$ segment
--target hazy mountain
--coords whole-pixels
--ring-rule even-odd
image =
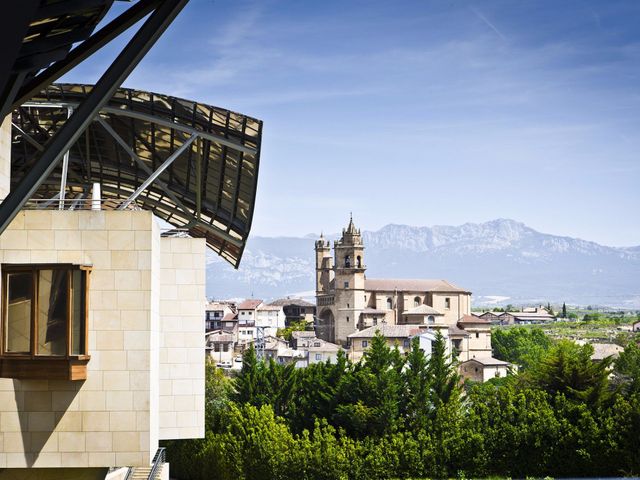
[[[502,303],[561,302],[583,305],[592,304],[640,308],[640,247],[618,248],[603,246],[593,242],[541,233],[513,220],[500,219],[484,223],[453,226],[417,227],[390,224],[375,232],[363,231],[367,277],[442,278],[474,292],[474,304],[489,303],[500,297]],[[303,237],[250,237],[239,271],[235,271],[213,255],[209,257],[207,292],[211,297],[241,297],[250,296],[270,298],[314,290],[314,234]]]

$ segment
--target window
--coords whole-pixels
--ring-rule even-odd
[[[445,309],[450,309],[451,301],[450,303],[450,299],[451,298],[447,297],[445,299]]]
[[[349,322],[349,316],[347,316],[346,319],[347,322]]]
[[[314,342],[314,347],[321,347],[321,343],[319,342]]]
[[[349,288],[349,282],[347,281],[344,282],[344,286],[345,290],[347,288]]]
[[[66,264],[46,265],[2,265],[2,340],[0,344],[0,369],[3,377],[30,379],[86,380],[87,346],[87,302],[89,269],[83,267]]]
[[[386,302],[387,304],[387,309],[391,310],[392,308],[392,299],[389,297]]]
[[[351,262],[349,254],[344,257],[344,264],[346,268],[350,268],[351,266]]]
[[[361,256],[357,256],[357,268],[362,268],[362,265]]]
[[[214,352],[220,352],[220,344],[218,343],[214,343]]]
[[[223,346],[223,352],[228,352],[229,348],[229,344],[228,343],[224,343]]]
[[[315,356],[315,360],[317,361],[321,361],[322,359],[322,354],[320,353],[316,353]]]
[[[408,339],[404,339],[403,342],[403,347],[405,348],[409,348],[410,346],[410,340]]]
[[[368,346],[368,341],[364,340],[362,342],[362,346],[363,348],[367,348]]]
[[[434,324],[435,322],[435,317],[433,315],[429,315],[427,318],[428,324]]]
[[[414,307],[416,307],[420,306],[421,301],[420,297],[415,297],[414,300]]]
[[[479,338],[479,332],[476,332],[475,334],[475,338]]]

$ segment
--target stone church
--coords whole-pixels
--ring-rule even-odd
[[[490,323],[470,314],[471,293],[444,280],[410,279],[372,279],[366,277],[365,249],[360,230],[356,228],[351,218],[340,239],[334,242],[333,255],[330,242],[322,236],[315,242],[316,269],[317,335],[325,340],[346,345],[351,334],[374,326],[391,325],[413,325],[416,331],[439,330],[449,339],[451,347],[456,350],[461,361],[477,358],[491,358]]]

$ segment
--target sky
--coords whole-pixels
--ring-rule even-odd
[[[389,223],[419,226],[452,225],[510,217],[545,233],[578,237],[611,246],[640,246],[640,1],[515,1],[270,1],[192,0],[123,85],[176,96],[236,111],[264,120],[258,188],[252,235],[300,236],[313,232],[338,232],[348,221],[350,211],[359,228],[373,231]],[[64,81],[93,83],[123,45],[126,35],[65,76]],[[108,19],[131,4],[116,1]]]

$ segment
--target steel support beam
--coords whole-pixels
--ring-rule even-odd
[[[121,137],[101,116],[97,116],[96,119],[100,124],[125,151],[127,153],[133,158],[143,171],[145,171],[149,177],[154,173],[146,164]],[[191,213],[187,207],[178,199],[176,195],[172,193],[165,183],[156,179],[156,182],[159,187],[163,189],[166,194],[186,215],[191,216]]]
[[[160,36],[189,0],[165,0],[149,17],[98,81],[94,87],[70,118],[57,132],[47,144],[45,150],[31,169],[11,192],[0,206],[0,234],[4,231],[23,206],[55,168],[62,154],[71,148],[90,123]]]
[[[200,137],[211,141],[220,145],[225,146],[244,153],[253,154],[257,154],[257,150],[232,141],[222,136],[199,130],[180,123],[175,123],[165,119],[148,114],[127,109],[113,107],[106,105],[101,110],[102,113],[114,114],[119,116],[132,118],[156,124],[192,135],[196,134]],[[23,104],[24,107],[53,108],[75,107],[79,104],[75,102],[64,102],[52,103],[44,102],[30,101]]]
[[[177,159],[179,155],[187,149],[197,137],[195,134],[190,136],[188,140],[186,141],[163,162],[136,190],[128,199],[124,201],[118,209],[121,210],[127,207],[152,183],[160,176],[163,172],[167,168]]]
[[[65,198],[66,185],[68,172],[69,154],[69,149],[63,154],[63,163],[62,167],[60,187],[59,198],[59,210],[64,210]],[[74,110],[70,106],[67,110],[67,121]]]
[[[20,89],[13,104],[13,108],[21,105],[66,73],[125,31],[152,11],[160,0],[141,0],[79,45],[75,48],[62,60],[55,63],[40,73]]]

